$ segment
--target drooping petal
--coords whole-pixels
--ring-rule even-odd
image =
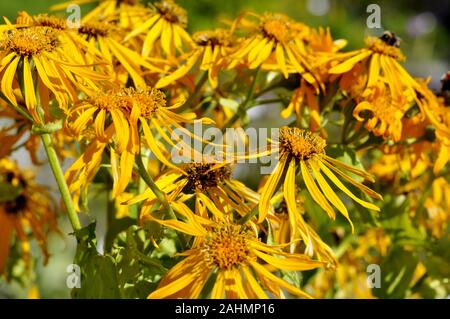
[[[258,223],[263,222],[269,210],[270,200],[275,192],[284,170],[285,165],[287,160],[286,157],[282,157],[276,165],[272,173],[269,177],[262,191],[261,196],[261,200],[258,208],[259,214]]]
[[[300,161],[302,175],[306,186],[314,201],[319,204],[320,207],[326,211],[330,218],[335,219],[335,213],[333,209],[330,205],[327,200],[320,191],[312,177],[309,172],[306,164],[304,161]]]

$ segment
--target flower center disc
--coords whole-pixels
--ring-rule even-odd
[[[154,4],[155,7],[160,14],[167,21],[171,23],[174,23],[179,24],[183,27],[187,27],[187,14],[185,10],[176,4],[171,0],[166,0],[164,1],[158,2]]]
[[[303,160],[308,160],[313,156],[319,154],[323,154],[325,153],[324,149],[326,145],[325,140],[311,132],[296,128],[284,127],[280,129],[280,137],[279,135],[280,147],[281,153],[287,153],[292,156],[298,159]]]
[[[188,165],[186,171],[188,175],[188,183],[186,189],[191,192],[195,192],[195,190],[205,191],[209,188],[216,187],[221,184],[226,180],[230,178],[231,172],[229,166],[222,166],[214,169],[214,164],[206,163],[194,163]]]
[[[241,231],[241,226],[235,225],[226,225],[221,227],[212,233],[205,243],[205,248],[207,261],[223,270],[229,270],[236,266],[243,264],[247,260],[249,252],[248,243],[247,245],[248,234],[245,229]]]
[[[51,52],[58,44],[57,34],[54,30],[48,27],[40,26],[35,27],[21,28],[11,30],[6,33],[5,39],[3,45],[6,48],[22,56],[31,56],[36,55],[43,51]]]
[[[261,28],[263,35],[267,38],[271,40],[276,40],[277,42],[286,43],[290,40],[290,34],[289,23],[286,17],[279,15],[272,15],[265,18],[261,24]]]

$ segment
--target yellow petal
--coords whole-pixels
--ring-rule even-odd
[[[315,261],[308,258],[290,257],[280,258],[274,257],[256,250],[252,251],[260,258],[269,264],[279,269],[291,271],[304,271],[313,269],[324,266],[324,263],[319,261]]]
[[[244,278],[248,284],[251,291],[255,294],[258,299],[268,299],[267,295],[253,276],[253,275],[250,270],[247,266],[243,266],[242,269],[244,276]]]
[[[306,186],[314,201],[319,204],[320,207],[326,211],[330,218],[335,219],[335,213],[333,209],[329,204],[327,200],[320,191],[317,186],[315,182],[310,174],[306,165],[304,161],[300,161],[302,175]]]
[[[130,38],[134,37],[139,34],[149,29],[151,30],[156,22],[157,20],[161,18],[161,16],[157,14],[156,14],[136,28],[125,37],[124,42],[127,42]]]
[[[214,299],[222,299],[224,298],[225,288],[225,277],[224,272],[219,272],[215,281],[211,294],[211,298]]]
[[[313,298],[306,293],[274,275],[267,270],[256,262],[252,261],[250,261],[250,263],[254,270],[262,277],[266,280],[270,281],[281,288],[285,289],[289,292],[295,295],[310,299],[312,299]]]
[[[13,92],[13,82],[16,71],[20,58],[16,56],[10,63],[6,69],[3,75],[1,82],[1,90],[2,92],[8,99],[12,104],[16,106],[17,102]]]
[[[286,67],[286,63],[284,55],[284,51],[282,46],[279,42],[276,46],[276,58],[282,72],[285,78],[289,77],[288,76],[288,72]]]
[[[370,62],[369,74],[367,83],[366,87],[370,87],[377,83],[379,79],[380,67],[380,55],[378,54],[374,54],[371,59]]]
[[[329,168],[332,170],[347,181],[361,190],[368,195],[376,199],[378,199],[382,200],[382,196],[369,188],[366,186],[354,180],[350,177],[342,172],[331,163],[329,163],[326,161],[322,162]]]
[[[296,196],[296,181],[295,183],[296,169],[295,160],[291,160],[289,164],[284,183],[283,187],[283,191],[286,204],[287,204],[289,220],[290,224],[291,236],[292,241],[296,236],[297,231],[296,222],[296,215],[301,213],[297,211]]]
[[[286,157],[282,157],[279,161],[265,184],[261,194],[261,200],[258,207],[259,213],[258,223],[263,222],[269,210],[270,200],[275,192],[282,175],[286,162]]]
[[[333,190],[328,184],[324,177],[321,175],[320,170],[318,168],[316,163],[311,162],[310,166],[313,172],[316,179],[317,180],[322,191],[325,195],[328,200],[334,205],[349,222],[351,226],[352,229],[352,233],[354,233],[354,226],[350,218],[347,210],[344,204],[343,203]]]
[[[172,168],[178,171],[182,172],[182,170],[168,160],[166,158],[162,153],[159,148],[157,143],[145,119],[140,120],[142,126],[147,146],[148,146],[157,159],[167,166]]]
[[[373,53],[369,50],[363,49],[364,50],[360,50],[360,52],[351,58],[346,60],[343,62],[331,68],[328,72],[331,74],[340,74],[345,73],[349,71],[359,62],[363,60],[372,54]]]
[[[164,52],[169,56],[173,55],[173,51],[172,30],[172,24],[164,20],[163,23],[161,37],[161,45]]]
[[[161,35],[162,28],[164,20],[165,19],[159,19],[155,25],[149,30],[143,44],[142,53],[143,56],[148,56],[152,50],[153,46],[155,42]]]
[[[361,205],[366,208],[378,211],[381,210],[377,206],[371,203],[362,200],[355,196],[328,168],[327,166],[322,163],[319,163],[320,167],[322,170],[333,183],[346,194]]]
[[[187,273],[182,276],[176,280],[162,287],[160,287],[149,295],[147,299],[162,299],[168,297],[185,288],[188,286],[193,284],[197,279],[195,275],[191,273]]]

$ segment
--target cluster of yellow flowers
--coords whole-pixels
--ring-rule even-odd
[[[176,232],[180,245],[178,255],[183,258],[162,276],[156,290],[148,292],[150,298],[259,298],[297,296],[303,297],[322,296],[320,282],[334,280],[328,275],[340,267],[335,252],[318,233],[316,222],[307,212],[311,205],[335,221],[335,208],[347,220],[353,234],[356,227],[352,221],[355,203],[370,211],[380,211],[383,196],[407,195],[412,201],[411,212],[423,210],[418,224],[437,238],[444,236],[449,219],[450,185],[447,178],[450,149],[449,75],[443,79],[443,91],[435,95],[427,86],[428,80],[412,78],[398,61],[404,60],[396,35],[387,31],[380,37],[367,37],[365,48],[343,53],[346,40],[333,40],[329,29],[312,28],[281,14],[243,14],[221,28],[189,34],[187,12],[171,0],[164,0],[145,6],[138,1],[112,0],[91,1],[75,0],[56,6],[52,10],[65,9],[68,4],[98,3],[74,28],[56,15],[19,13],[14,23],[7,20],[0,27],[0,76],[1,92],[0,117],[9,121],[0,131],[0,181],[2,188],[0,199],[0,272],[4,272],[13,229],[24,246],[28,245],[27,236],[30,229],[46,254],[45,240],[48,232],[57,229],[52,199],[7,157],[24,146],[35,165],[41,165],[37,154],[41,138],[74,231],[82,229],[77,214],[85,210],[90,187],[101,173],[107,176],[105,184],[118,208],[115,219],[128,216],[130,207],[138,206],[137,225],[156,224]],[[226,154],[227,160],[213,158],[176,164],[171,159],[171,150],[186,142],[174,132],[181,132],[200,143],[200,149],[190,149],[192,156],[213,142],[189,130],[191,124],[197,123],[222,129],[246,127],[245,114],[250,107],[270,103],[281,104],[285,107],[277,117],[290,122],[279,129],[278,138],[271,138],[267,147],[254,152]],[[259,158],[271,155],[278,160],[270,175],[262,178],[258,188],[252,189],[232,176],[237,159]],[[310,295],[285,277],[284,273],[313,270],[325,268],[308,287]],[[360,158],[367,157],[368,170],[330,154],[329,149],[337,145],[345,146]],[[74,158],[64,175],[58,161]],[[153,248],[158,249],[162,238],[150,233]],[[339,122],[330,121],[331,113],[339,114]],[[377,183],[375,192],[366,182]],[[205,292],[211,279],[214,284]]]

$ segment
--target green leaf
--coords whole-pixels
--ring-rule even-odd
[[[101,255],[97,252],[96,245],[96,235],[95,233],[96,223],[94,222],[74,233],[78,243],[74,263],[80,267],[81,275],[81,284],[80,288],[73,288],[72,293],[72,298],[120,298],[120,291],[118,287],[117,274],[114,261],[109,255]]]
[[[425,236],[418,228],[414,226],[408,212],[408,203],[406,199],[402,197],[393,197],[389,195],[385,197],[385,204],[382,208],[379,217],[382,226],[386,232],[390,235],[393,242],[398,245],[424,245]]]
[[[229,109],[234,113],[237,112],[237,111],[239,104],[236,100],[224,98],[220,98],[219,100],[219,104]]]
[[[126,230],[131,226],[136,224],[136,220],[132,218],[128,217],[118,219],[114,219],[110,225],[109,225],[107,233],[105,237],[105,242],[104,247],[105,251],[110,251],[112,247],[114,241],[118,234]]]
[[[78,298],[106,298],[111,299],[116,298],[120,298],[120,292],[118,285],[116,270],[114,261],[110,256],[92,255],[80,266],[82,272],[81,285],[81,289],[74,289],[73,297]]]
[[[446,231],[446,232],[440,239],[436,241],[433,238],[431,241],[419,254],[419,258],[425,266],[427,270],[427,274],[433,278],[442,280],[450,278],[450,249],[449,251],[450,243],[450,239],[449,226]]]
[[[405,297],[418,262],[417,258],[413,252],[405,250],[401,247],[396,246],[391,250],[389,254],[380,265],[381,271],[381,287],[372,289],[374,296],[381,298],[403,298]]]
[[[0,202],[14,201],[22,192],[22,187],[18,186],[14,186],[10,184],[6,183],[0,183]]]
[[[343,145],[331,145],[326,148],[327,155],[337,160],[346,164],[354,167],[363,171],[365,171],[365,168],[353,149],[347,146]],[[352,173],[348,171],[344,172],[355,180],[362,183],[365,179]]]

